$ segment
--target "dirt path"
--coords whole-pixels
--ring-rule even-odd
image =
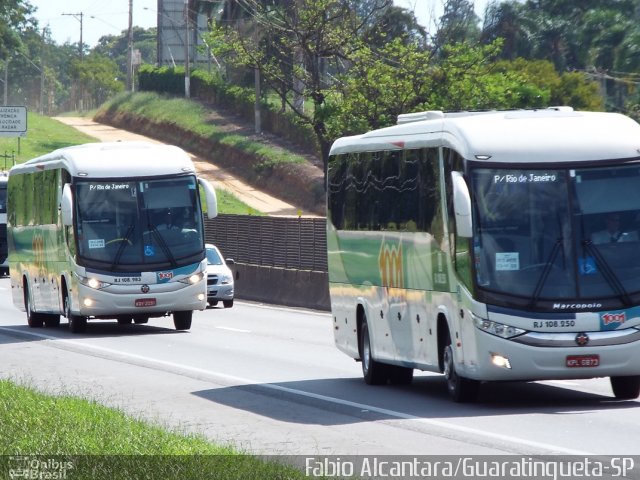
[[[300,210],[296,207],[255,189],[212,163],[188,152],[194,164],[199,175],[212,182],[215,188],[222,188],[228,191],[251,208],[269,215],[278,216],[316,216]],[[161,143],[155,139],[123,130],[117,129],[108,125],[97,123],[90,119],[81,117],[56,117],[55,119],[103,142],[132,141],[146,141],[154,143]]]

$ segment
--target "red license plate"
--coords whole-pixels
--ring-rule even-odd
[[[155,306],[156,304],[156,299],[154,298],[145,298],[141,299],[136,299],[135,302],[135,306],[138,307],[146,307]]]
[[[570,368],[579,368],[598,367],[600,363],[599,355],[571,355],[566,357],[566,366]]]

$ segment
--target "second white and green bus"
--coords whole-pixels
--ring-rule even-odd
[[[363,376],[368,384],[411,383],[415,370],[444,373],[449,393],[456,402],[476,400],[481,381],[525,381],[609,377],[614,396],[623,399],[637,398],[640,385],[640,125],[624,115],[575,111],[567,106],[533,111],[470,112],[448,113],[433,111],[399,116],[398,125],[335,141],[329,157],[327,233],[330,293],[336,347],[362,363]],[[618,229],[603,242],[603,231]]]
[[[9,172],[7,213],[10,279],[13,302],[19,308],[26,311],[29,327],[59,326],[61,316],[66,317],[72,332],[85,331],[88,320],[115,319],[120,323],[147,323],[150,318],[172,315],[176,330],[185,330],[191,328],[192,312],[206,308],[206,269],[203,206],[209,218],[217,215],[216,195],[212,185],[197,177],[193,163],[186,153],[177,147],[140,142],[117,142],[88,144],[64,148],[15,166]]]

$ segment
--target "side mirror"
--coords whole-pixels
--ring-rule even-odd
[[[217,205],[217,198],[216,193],[211,183],[206,180],[200,177],[198,180],[201,190],[204,194],[204,197],[206,205],[206,212],[209,219],[215,218],[218,214]]]
[[[64,184],[63,191],[61,199],[61,210],[62,224],[65,226],[73,226],[73,198],[71,189],[70,184]]]
[[[471,205],[470,194],[462,173],[454,171],[451,174],[452,178],[453,192],[453,199],[456,227],[457,233],[460,237],[467,238],[472,238],[472,228]]]

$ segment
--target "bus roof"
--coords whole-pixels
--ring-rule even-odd
[[[173,146],[143,142],[107,142],[103,143],[92,143],[62,148],[12,167],[9,174],[27,173],[58,168],[66,168],[72,176],[81,176],[85,178],[111,178],[145,176],[156,176],[195,173],[194,165],[188,155],[180,148]]]
[[[482,159],[494,162],[508,162],[513,163],[575,161],[632,158],[640,157],[640,124],[621,114],[611,113],[574,111],[569,107],[557,107],[540,110],[526,110],[446,113],[435,111],[399,116],[398,125],[369,132],[362,135],[341,138],[335,141],[331,149],[331,155],[353,152],[408,149],[443,146],[455,149],[466,159]]]

